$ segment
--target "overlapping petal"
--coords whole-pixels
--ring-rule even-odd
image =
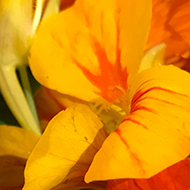
[[[149,38],[148,39],[146,48],[148,49],[160,43],[166,43],[167,48],[166,49],[166,63],[168,64],[172,63],[176,64],[181,67],[185,65],[185,63],[189,63],[189,59],[190,55],[189,50],[190,50],[190,46],[189,42],[190,38],[189,32],[190,34],[190,22],[188,18],[190,14],[190,2],[187,0],[180,0],[182,1],[174,0],[169,1],[157,0],[153,0],[153,10],[151,26]]]
[[[190,186],[190,158],[188,158],[168,168],[156,175],[148,179],[124,179],[108,181],[107,190],[140,190],[138,189],[145,190],[189,190]]]
[[[65,94],[67,94],[89,101],[105,98],[108,101],[113,102],[122,96],[126,91],[133,75],[137,72],[143,52],[144,45],[146,41],[148,33],[151,14],[151,0],[143,1],[138,0],[132,1],[123,1],[109,0],[104,1],[96,0],[89,1],[85,0],[78,0],[72,7],[49,19],[43,22],[40,27],[31,49],[30,64],[33,74],[42,85]]]
[[[68,107],[72,105],[78,103],[85,104],[87,103],[79,99],[66,95],[62,94],[44,87],[41,87],[35,96],[35,101],[39,119],[42,131],[44,131],[44,130],[49,122],[56,114],[62,110],[64,110]]]
[[[16,190],[21,189],[24,183],[24,170],[26,161],[35,145],[39,139],[39,136],[32,132],[28,130],[19,128],[17,127],[7,126],[1,125],[0,128],[0,189],[3,190]]]
[[[105,141],[102,147],[96,155],[88,172],[87,173],[85,178],[86,182],[97,180],[104,180],[124,178],[148,178],[154,175],[173,164],[178,162],[188,156],[190,149],[190,90],[189,86],[190,82],[190,77],[188,73],[173,66],[162,66],[155,68],[149,69],[139,74],[132,84],[131,86],[130,97],[133,98],[131,104],[131,112],[123,121],[120,125]]]
[[[32,9],[32,0],[1,0],[0,3],[0,59],[1,65],[3,64],[8,65],[12,64],[19,63],[22,61],[27,62],[25,61],[27,60],[22,60],[24,55],[24,58],[26,59],[25,55],[28,51],[29,43],[28,37],[30,36],[32,25],[33,10]]]
[[[34,150],[27,163],[25,174],[25,183],[24,190],[31,189],[41,190],[43,189],[45,190],[53,188],[58,189],[62,189],[72,187],[74,188],[77,184],[82,187],[86,185],[84,182],[83,178],[95,154],[99,149],[107,136],[102,124],[99,119],[87,106],[83,105],[79,105],[75,106],[72,106],[61,112],[53,118],[50,122],[48,126]],[[97,184],[99,188],[102,185]],[[94,185],[90,185],[91,188]]]
[[[26,162],[26,159],[24,159],[19,157],[8,155],[4,155],[6,156],[0,156],[0,189],[3,190],[21,190],[24,184],[24,170]]]
[[[1,125],[0,128],[0,156],[6,155],[10,155],[19,157],[27,159],[29,156],[33,148],[39,139],[39,136],[32,132],[26,129],[21,129],[23,128],[9,126]]]

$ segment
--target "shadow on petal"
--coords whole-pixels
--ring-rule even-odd
[[[94,140],[90,145],[84,152],[80,157],[76,163],[70,170],[67,175],[60,184],[53,188],[51,189],[54,190],[69,190],[70,188],[75,189],[96,188],[101,189],[105,189],[106,187],[107,182],[106,181],[98,182],[92,182],[88,184],[84,182],[84,177],[92,161],[94,156],[101,146],[100,140],[99,136],[100,137],[103,133],[106,137],[107,135],[107,133],[104,128],[101,128],[98,132]],[[100,146],[96,146],[99,144]]]
[[[0,156],[0,189],[3,190],[21,190],[23,186],[24,182],[24,170],[26,162],[26,159],[21,158],[14,156],[8,155],[4,155],[6,156]]]
[[[103,142],[106,138],[108,134],[103,127],[103,125],[99,119],[87,106],[83,105],[76,105],[70,107],[56,115],[50,122],[48,126],[42,136],[40,140],[34,149],[27,163],[25,171],[25,183],[24,190],[37,189],[45,190],[61,186],[61,188],[72,187],[76,187],[76,181],[83,186],[84,182],[83,177],[88,169],[92,161],[94,156],[101,146]],[[81,178],[81,182],[77,181]]]

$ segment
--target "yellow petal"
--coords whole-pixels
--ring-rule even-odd
[[[1,125],[0,128],[0,156],[9,155],[10,155],[23,158],[28,158],[31,152],[39,139],[39,136],[29,130],[16,127]]]
[[[26,161],[28,158],[31,152],[39,139],[39,136],[38,136],[34,133],[28,130],[16,127],[1,125],[0,128],[0,189],[4,190],[15,189],[21,189],[24,183],[24,169]]]
[[[62,0],[53,0],[49,1],[44,1],[48,3],[47,4],[45,8],[45,10],[43,14],[42,20],[43,20],[49,17],[54,14],[58,13],[60,9],[60,1]]]
[[[87,101],[94,101],[102,97],[108,101],[113,102],[122,96],[128,88],[127,84],[132,76],[138,72],[138,68],[142,55],[144,45],[148,34],[151,11],[151,0],[144,1],[138,0],[132,1],[118,0],[108,0],[104,1],[98,0],[78,0],[72,7],[47,20],[43,21],[39,29],[35,40],[31,49],[30,64],[33,74],[41,84],[54,90],[80,98]]]
[[[156,46],[151,49],[144,55],[139,68],[139,73],[144,70],[147,69],[149,69],[156,66],[160,66],[164,64],[164,56],[166,45],[164,44],[160,44]]]
[[[32,24],[32,0],[1,0],[0,3],[0,63],[7,65],[24,63],[22,61],[27,64],[26,56],[25,54],[27,53],[29,45],[28,37],[30,36]]]
[[[37,145],[28,161],[25,172],[25,183],[24,190],[30,189],[41,190],[45,190],[50,189],[56,186],[62,182],[62,184],[67,186],[67,182],[78,177],[82,177],[87,170],[95,154],[101,146],[103,141],[107,137],[107,133],[104,131],[103,124],[99,120],[97,116],[86,106],[82,105],[69,107],[66,111],[63,111],[57,115],[51,120],[42,137]]]
[[[138,75],[131,87],[131,97],[133,97],[131,104],[131,113],[125,118],[121,124],[105,141],[102,147],[95,157],[85,179],[87,183],[94,180],[105,180],[123,178],[147,178],[156,174],[166,168],[186,158],[190,152],[190,90],[189,86],[190,82],[190,75],[186,72],[172,66],[162,66],[146,70]]]
[[[51,97],[58,105],[59,103],[59,107],[66,108],[75,104],[86,104],[88,103],[80,99],[76,98],[75,97],[64,94],[58,93],[57,91],[51,90],[46,88],[46,91],[50,98]]]

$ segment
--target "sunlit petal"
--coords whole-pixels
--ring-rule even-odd
[[[44,190],[50,189],[60,184],[62,188],[64,187],[69,187],[73,179],[73,186],[75,186],[78,178],[82,178],[87,170],[95,154],[101,146],[103,141],[107,136],[102,124],[97,116],[86,106],[82,105],[68,107],[66,110],[61,112],[52,119],[37,145],[28,161],[25,172],[25,180],[26,178],[24,189],[25,190],[29,189]]]
[[[190,82],[190,77],[188,73],[173,66],[163,66],[146,70],[137,76],[131,86],[131,98],[133,97],[131,104],[131,113],[125,118],[121,124],[105,141],[102,147],[95,157],[89,170],[86,175],[86,182],[97,180],[105,180],[123,178],[147,178],[152,176],[175,163],[187,157],[190,151],[190,90],[189,86]]]
[[[35,145],[39,139],[39,136],[29,130],[20,128],[18,127],[14,127],[10,126],[0,125],[0,156],[6,155],[10,155],[23,158],[28,158]]]
[[[128,88],[127,84],[132,76],[138,72],[138,68],[142,55],[145,42],[148,34],[151,13],[151,0],[143,1],[137,0],[133,1],[123,1],[109,0],[104,1],[96,0],[89,1],[85,0],[78,0],[72,7],[49,19],[43,22],[40,27],[33,45],[31,49],[30,64],[33,74],[41,84],[54,90],[80,98],[87,101],[93,101],[104,98],[108,101],[113,102],[122,96]]]
[[[19,64],[23,61],[24,63],[28,62],[26,60],[26,56],[24,56],[27,52],[28,51],[29,43],[28,36],[29,38],[32,26],[32,0],[1,0],[0,3],[0,61],[1,65],[4,64],[8,65],[13,64],[11,65]]]

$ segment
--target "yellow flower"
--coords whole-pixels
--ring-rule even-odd
[[[186,158],[190,151],[190,109],[189,105],[190,99],[190,74],[173,66],[158,66],[162,61],[164,44],[153,48],[143,59],[143,53],[149,30],[151,17],[151,1],[113,0],[96,1],[78,0],[73,7],[56,15],[42,22],[30,51],[30,67],[37,80],[43,85],[58,92],[100,104],[114,104],[129,112],[115,131],[107,137],[104,127],[97,116],[87,106],[81,105],[70,107],[52,119],[28,161],[25,172],[26,183],[23,189],[45,189],[83,188],[87,185],[83,181],[83,176],[86,183],[89,183],[89,187],[99,187],[92,181],[102,181],[125,178],[148,178],[168,167]],[[104,184],[100,187],[104,189]]]
[[[99,5],[94,5],[94,0],[90,5],[84,1],[79,1],[70,9],[52,17],[42,24],[31,49],[30,66],[34,75],[41,84],[54,90],[80,98],[86,101],[104,101],[103,98],[108,101],[113,102],[120,98],[127,90],[132,78],[134,74],[138,72],[138,68],[143,54],[143,50],[148,34],[150,18],[150,10],[144,13],[144,20],[139,17],[143,16],[139,13],[144,9],[147,10],[145,5],[138,7],[139,11],[136,11],[136,16],[130,11],[126,16],[125,9],[121,9],[122,13],[121,19],[115,7],[115,2],[110,2],[104,1]],[[136,30],[137,27],[141,28],[141,32]],[[125,8],[131,5],[124,5]],[[83,8],[87,15],[83,13]],[[104,10],[103,6],[108,7]],[[117,18],[121,20],[116,22]],[[73,22],[76,25],[73,27]],[[96,10],[91,11],[92,8]],[[49,49],[48,43],[51,47]],[[141,19],[141,23],[138,21]]]

